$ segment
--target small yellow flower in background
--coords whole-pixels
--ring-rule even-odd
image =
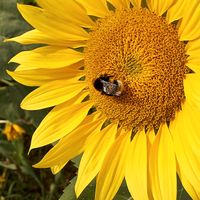
[[[10,60],[21,65],[13,72],[8,72],[15,80],[25,85],[38,87],[25,98],[21,105],[23,109],[34,110],[55,106],[43,120],[33,135],[30,149],[37,148],[58,141],[58,142],[35,167],[46,168],[50,167],[54,173],[60,171],[69,160],[82,153],[75,190],[78,197],[93,178],[97,177],[95,200],[112,200],[125,177],[128,188],[134,200],[175,200],[177,195],[177,174],[186,190],[193,199],[200,199],[200,108],[200,4],[199,0],[146,0],[144,5],[138,0],[37,0],[39,7],[18,4],[18,8],[22,15],[35,29],[15,38],[6,40],[27,44],[38,43],[47,45],[30,51],[23,51]]]
[[[5,127],[3,131],[3,134],[5,134],[7,138],[8,141],[12,141],[22,136],[25,132],[25,130],[21,127],[18,125],[13,123],[7,122],[5,125]]]

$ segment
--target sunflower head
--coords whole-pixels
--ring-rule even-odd
[[[46,45],[35,49],[20,53],[10,60],[21,65],[13,72],[7,72],[17,81],[25,85],[38,87],[22,101],[21,107],[28,110],[35,110],[50,107],[54,107],[43,120],[33,135],[30,149],[40,147],[58,141],[55,145],[35,167],[51,167],[54,174],[60,171],[71,158],[83,153],[80,165],[75,189],[78,196],[90,182],[97,175],[96,200],[109,200],[113,199],[124,178],[132,197],[136,200],[145,200],[149,199],[160,200],[175,200],[177,195],[176,189],[177,173],[184,187],[193,199],[200,199],[200,158],[198,152],[200,141],[199,123],[200,111],[199,101],[200,97],[199,87],[200,59],[200,23],[199,19],[200,7],[200,0],[148,0],[144,1],[136,0],[37,0],[38,7],[18,5],[19,10],[23,16],[35,29],[17,37],[7,40],[28,44],[37,43]]]

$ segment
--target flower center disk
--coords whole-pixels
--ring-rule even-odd
[[[85,60],[86,76],[91,98],[94,102],[97,108],[103,112],[111,121],[119,121],[120,125],[128,129],[152,128],[158,128],[160,124],[174,119],[176,111],[181,110],[181,103],[185,100],[183,81],[186,71],[185,62],[186,64],[185,44],[179,41],[177,30],[174,25],[168,24],[165,18],[157,16],[146,9],[137,9],[134,8],[126,10],[121,10],[111,13],[108,17],[98,20],[95,27],[90,31],[90,37],[85,50]],[[103,75],[112,76],[112,80],[120,80],[123,84],[123,90],[121,96],[108,96],[95,89],[94,84],[94,80]]]

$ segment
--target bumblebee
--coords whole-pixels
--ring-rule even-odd
[[[121,81],[119,80],[114,80],[113,81],[112,76],[105,75],[101,75],[101,76],[94,80],[93,84],[95,89],[99,91],[103,94],[110,96],[120,96],[122,93],[123,89],[123,85]]]

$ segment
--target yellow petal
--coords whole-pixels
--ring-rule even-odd
[[[131,2],[134,6],[134,7],[139,8],[141,8],[141,4],[142,0],[130,0]]]
[[[191,192],[191,186],[199,198],[200,196],[200,156],[199,152],[200,142],[200,129],[199,124],[200,114],[200,110],[188,103],[186,98],[186,102],[182,105],[182,110],[177,113],[174,121],[170,125],[170,131],[173,138],[175,151],[178,164],[179,164],[180,178],[183,178],[183,185],[188,193],[195,199],[193,192]]]
[[[113,143],[115,139],[118,124],[110,124],[100,132],[97,132],[97,133],[90,136],[87,141],[86,146],[86,150],[85,150],[79,166],[77,182],[76,181],[75,189],[77,197],[79,196],[84,189],[91,181],[97,174],[101,168],[102,164],[107,153],[110,147]]]
[[[196,39],[198,40],[189,41],[186,46],[186,54],[190,56],[187,59],[187,64],[190,65],[195,65],[199,66],[200,69],[200,55],[199,57],[200,53],[200,39]]]
[[[154,12],[160,16],[166,12],[176,1],[177,0],[168,0],[164,1],[158,0],[147,0],[147,4],[149,8],[152,12]]]
[[[173,22],[180,19],[184,17],[185,11],[188,8],[189,4],[190,1],[186,0],[177,0],[175,4],[171,7],[168,9],[166,19],[169,23]]]
[[[146,133],[147,135],[148,142],[150,146],[154,143],[155,138],[155,134],[154,130],[151,130]]]
[[[29,22],[33,27],[46,34],[54,38],[56,38],[62,40],[70,41],[83,40],[87,40],[89,36],[87,32],[79,26],[76,25],[61,19],[56,18],[54,15],[48,12],[43,9],[33,6],[18,4],[18,8],[20,12],[27,22]]]
[[[86,41],[66,41],[66,39],[64,38],[62,39],[58,38],[60,39],[47,35],[47,34],[35,29],[30,31],[29,31],[19,36],[12,38],[6,39],[3,41],[8,42],[13,42],[11,41],[17,42],[23,44],[46,44],[56,46],[63,46],[76,48],[85,46],[86,45]]]
[[[111,147],[106,156],[101,169],[98,175],[97,180],[96,191],[95,196],[95,200],[112,200],[119,188],[122,182],[125,175],[125,169],[127,157],[129,142],[130,144],[130,136],[131,132],[125,134],[123,134],[119,136],[118,137]]]
[[[165,124],[160,127],[160,128],[156,136],[156,138],[153,145],[151,149],[149,161],[149,170],[151,182],[152,192],[155,200],[176,200],[177,183],[176,182],[176,164],[174,151],[172,139],[168,128],[166,124]]]
[[[34,133],[32,137],[31,145],[30,150],[34,148],[37,148],[54,142],[58,140],[66,135],[75,129],[84,119],[87,115],[89,110],[93,104],[94,103],[88,102],[70,105],[72,104],[72,100],[69,101],[64,103],[53,108],[43,120],[40,124],[39,126]],[[79,101],[83,99],[84,95],[81,96],[73,98],[73,100],[78,99]]]
[[[82,0],[77,0],[75,1],[81,4],[79,5],[82,5],[86,10],[88,15],[91,15],[99,17],[104,17],[108,15],[109,15],[109,9],[108,11],[106,0],[86,0],[88,1]]]
[[[199,0],[192,0],[194,1],[189,1],[189,5],[185,11],[184,16],[182,19],[179,29],[180,40],[182,41],[185,40],[192,40],[196,39],[200,37],[200,20],[199,22],[200,16],[200,4]]]
[[[59,68],[71,65],[80,61],[83,60],[83,54],[74,50],[66,48],[57,47],[51,46],[44,46],[46,47],[41,47],[33,50],[31,51],[25,51],[21,52],[15,56],[9,61],[11,62],[15,62],[23,65],[27,65],[28,67],[39,68]]]
[[[186,48],[186,53],[187,55],[191,55],[193,57],[199,57],[200,53],[200,39],[196,39],[196,40],[189,41],[187,44],[185,50]]]
[[[125,177],[129,191],[134,200],[148,200],[147,185],[147,139],[146,135],[144,131],[140,131],[142,132],[137,132],[132,141],[130,142],[129,147],[127,159]]]
[[[187,74],[186,79],[184,81],[184,88],[186,99],[186,101],[194,107],[197,107],[197,109],[200,109],[200,75],[195,74],[197,73],[193,73],[191,74]]]
[[[200,66],[198,65],[193,64],[189,62],[185,64],[187,65],[187,66],[195,72],[195,74],[200,74]]]
[[[34,167],[41,168],[46,168],[51,167],[57,165],[61,165],[67,162],[71,159],[78,155],[83,151],[85,147],[85,143],[87,139],[90,134],[94,134],[99,132],[101,128],[102,124],[104,120],[97,120],[80,126],[69,134],[67,135],[58,142],[43,158],[40,162],[35,165],[34,166]]]
[[[114,7],[118,9],[127,8],[131,7],[130,6],[130,1],[128,0],[107,0],[112,4],[113,4]]]
[[[36,89],[25,97],[21,103],[21,107],[26,110],[37,110],[54,106],[62,103],[66,101],[71,99],[81,92],[86,86],[85,82],[83,81],[79,81],[74,78],[73,79],[63,80],[58,80],[50,82],[47,83],[43,85]]]
[[[200,198],[200,193],[197,193],[194,189],[192,185],[191,186],[190,181],[187,180],[187,176],[178,168],[177,170],[178,174],[183,186],[186,188],[187,192],[192,198],[194,200],[199,200]]]
[[[59,70],[63,68],[69,68],[67,69],[77,70],[82,69],[84,65],[84,61],[82,60],[78,62],[73,64],[66,67],[56,68],[51,69],[47,68],[43,68],[39,66],[33,66],[35,65],[31,66],[23,65],[18,65],[16,69],[15,68],[15,73],[17,70],[17,72],[21,71],[32,70],[37,70],[41,69],[45,70],[43,69],[54,70],[52,69],[57,70]]]
[[[59,164],[52,167],[51,168],[51,172],[54,174],[56,174],[60,172],[64,167],[67,163],[63,163],[65,164]]]
[[[94,22],[89,18],[84,8],[79,5],[78,4],[78,3],[73,0],[53,0],[49,1],[45,0],[37,0],[37,2],[39,5],[39,6],[52,13],[55,17],[60,18],[74,24],[76,24],[83,27],[90,28],[93,26],[94,26]]]
[[[37,69],[27,70],[13,71],[15,72],[7,71],[7,72],[13,79],[22,84],[29,86],[40,86],[51,81],[57,80],[61,80],[61,79],[65,80],[75,78],[73,79],[77,80],[84,75],[84,71],[82,70],[77,70],[71,69],[67,67],[68,68],[50,69]]]

